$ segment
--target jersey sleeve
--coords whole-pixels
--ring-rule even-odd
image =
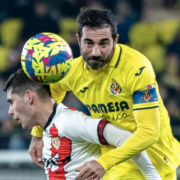
[[[61,103],[65,96],[66,92],[67,91],[62,90],[60,84],[60,82],[54,84],[50,84],[50,89],[52,98],[59,104],[60,103]]]
[[[63,79],[56,83],[52,84],[50,84],[50,89],[52,97],[58,104],[61,103],[66,93],[66,91],[71,91],[72,89],[70,83],[71,85],[72,77],[72,72],[70,68],[70,71],[68,73]]]
[[[161,179],[158,173],[148,156],[146,152],[147,151],[143,151],[139,154],[138,154],[130,159],[140,170],[144,176],[145,176],[147,180],[159,180]],[[122,145],[132,134],[131,132],[124,129],[118,126],[112,125],[114,124],[108,123],[105,128],[103,133],[106,140],[110,145],[115,145],[113,146],[118,147]]]
[[[91,117],[86,115],[81,112],[77,111],[71,111],[67,112],[67,118],[64,123],[63,130],[63,134],[67,137],[73,140],[78,141],[85,141],[95,144],[109,145],[108,144],[103,134],[103,131],[105,127],[108,122],[107,120],[94,119]]]
[[[152,108],[154,109],[142,110],[136,111],[135,117],[137,124],[137,130],[119,147],[106,153],[99,157],[96,161],[100,163],[103,167],[106,170],[110,169],[112,166],[118,164],[127,160],[133,157],[152,145],[157,141],[159,137],[160,127],[159,116],[159,112],[157,108]]]
[[[133,105],[133,112],[134,118],[137,124],[137,130],[119,147],[100,156],[97,160],[104,168],[106,170],[110,168],[114,165],[125,161],[133,157],[142,151],[153,145],[154,143],[158,141],[160,132],[160,118],[159,107],[158,109],[159,104],[156,91],[156,85],[155,76],[154,72],[150,63],[146,62],[140,66],[135,65],[127,72],[126,81],[126,89],[127,91],[133,99],[134,104]]]
[[[37,137],[42,137],[43,135],[43,133],[44,129],[40,126],[34,126],[31,132],[31,135]]]
[[[104,137],[108,144],[112,145],[116,147],[118,147],[124,143],[132,134],[131,132],[124,129],[120,127],[110,123],[108,123],[104,129],[103,134]]]
[[[159,103],[157,93],[157,85],[155,77],[155,74],[151,64],[149,61],[145,60],[143,63],[134,65],[129,71],[128,75],[127,73],[126,85],[128,93],[133,97],[133,110],[144,109],[151,108],[155,108],[159,106]]]

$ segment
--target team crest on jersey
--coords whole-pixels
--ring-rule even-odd
[[[52,145],[56,150],[58,150],[60,146],[60,141],[59,137],[55,137],[51,139]]]
[[[152,95],[150,93],[150,89],[154,88],[155,86],[149,84],[144,87],[142,92],[143,94],[142,98],[147,102],[151,99]]]
[[[119,84],[113,79],[110,87],[110,90],[112,94],[116,95],[120,94],[122,90]]]
[[[153,102],[158,101],[158,99],[156,91],[155,85],[147,84],[149,85],[147,85],[141,90],[136,92],[133,97],[134,104],[145,103],[149,102]]]

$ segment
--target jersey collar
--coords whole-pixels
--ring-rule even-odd
[[[46,129],[52,121],[52,120],[54,117],[56,113],[57,105],[59,104],[55,103],[54,102],[53,111],[48,120],[44,128],[45,131]]]
[[[121,53],[122,49],[119,44],[116,44],[114,53],[112,58],[109,64],[109,66],[114,67],[116,67],[118,64],[120,60]]]
[[[122,49],[120,45],[118,44],[116,44],[113,56],[108,66],[112,67],[116,67],[118,64],[120,60],[121,53]],[[87,69],[87,65],[85,61],[83,64],[83,68],[86,69]],[[82,57],[81,55],[82,60],[84,61]]]

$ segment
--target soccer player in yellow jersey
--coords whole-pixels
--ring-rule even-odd
[[[92,117],[106,119],[112,123],[132,132],[132,136],[127,139],[122,146],[116,149],[110,146],[102,147],[102,155],[96,161],[88,162],[82,167],[78,169],[80,172],[76,179],[87,179],[94,174],[95,179],[99,179],[98,173],[101,169],[105,169],[106,173],[103,177],[104,180],[144,180],[144,178],[135,165],[131,163],[129,159],[145,149],[155,167],[163,180],[176,180],[176,169],[180,163],[180,144],[172,135],[168,113],[165,108],[159,93],[158,87],[152,66],[148,59],[139,52],[124,45],[118,44],[118,37],[115,18],[111,12],[107,10],[95,10],[87,9],[80,13],[78,17],[78,31],[77,38],[80,48],[82,56],[74,60],[71,69],[66,77],[61,81],[56,84],[51,84],[51,93],[54,100],[60,103],[66,91],[72,91],[84,104],[89,110]],[[35,163],[39,147],[38,143],[42,141],[37,138],[33,137],[29,151]],[[34,127],[31,135],[41,137],[42,131],[40,127]]]

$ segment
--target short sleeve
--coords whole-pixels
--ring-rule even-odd
[[[59,81],[58,83],[52,84],[50,84],[50,89],[52,98],[59,104],[60,103],[61,103],[65,96],[66,92],[67,91],[62,90],[60,86],[60,85]]]

